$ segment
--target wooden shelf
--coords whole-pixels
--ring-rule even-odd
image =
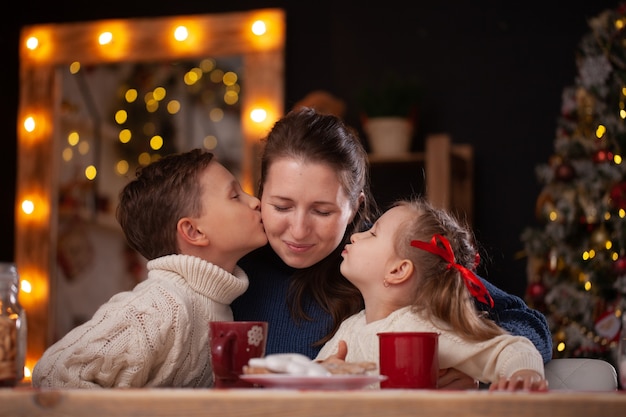
[[[408,153],[400,156],[391,156],[369,155],[372,192],[381,209],[385,209],[397,199],[410,197],[412,195],[424,195],[436,206],[450,210],[460,217],[467,220],[470,226],[473,222],[473,204],[474,184],[473,147],[468,144],[453,144],[448,134],[436,134],[426,137],[425,152]]]

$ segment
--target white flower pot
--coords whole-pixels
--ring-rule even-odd
[[[372,153],[381,156],[396,156],[403,155],[410,152],[410,148],[413,131],[413,126],[409,119],[398,117],[375,117],[366,120],[363,127],[369,142]]]

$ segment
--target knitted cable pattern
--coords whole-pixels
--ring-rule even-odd
[[[233,319],[229,303],[247,289],[248,281],[246,274],[237,267],[234,275],[202,259],[185,255],[170,255],[147,262],[148,278],[129,291],[116,294],[108,302],[101,306],[89,321],[75,328],[48,349],[35,366],[32,379],[34,387],[75,388],[123,387],[212,387],[213,379],[208,340],[208,321]]]

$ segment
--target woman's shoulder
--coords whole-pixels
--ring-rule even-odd
[[[480,279],[489,293],[491,297],[494,301],[494,309],[507,308],[523,308],[527,307],[525,303],[522,298],[516,295],[507,292],[498,287],[492,283],[488,279],[479,276]],[[477,303],[482,310],[484,310],[488,307],[482,303],[478,302]]]

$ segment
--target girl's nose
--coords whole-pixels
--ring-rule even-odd
[[[366,232],[359,232],[352,234],[350,237],[350,242],[353,243],[359,239],[360,239],[361,235]]]

